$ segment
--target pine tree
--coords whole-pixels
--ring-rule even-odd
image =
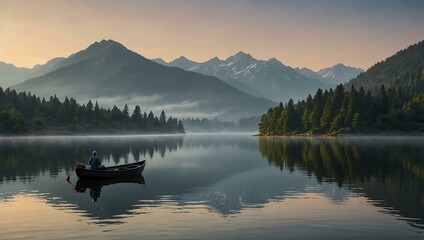
[[[311,129],[310,120],[309,112],[307,108],[305,108],[301,119],[302,119],[303,131],[309,131]]]
[[[296,122],[295,112],[294,108],[294,104],[292,99],[290,99],[285,110],[282,114],[282,117],[284,120],[282,132],[285,134],[288,134],[296,130],[295,128]]]
[[[100,114],[100,110],[97,100],[95,103],[93,114],[94,119],[99,120],[100,120],[101,116]]]
[[[310,120],[312,129],[316,129],[320,127],[320,120],[322,116],[322,99],[323,93],[321,89],[318,89],[318,90],[314,97],[313,102],[313,109],[310,115]]]
[[[381,85],[380,90],[379,88],[380,105],[379,111],[381,114],[385,114],[388,113],[389,106],[387,94],[385,89],[384,85]]]
[[[263,114],[261,117],[261,119],[258,126],[259,128],[259,133],[263,135],[267,134],[267,116],[268,118],[267,114]]]
[[[122,113],[116,105],[114,105],[110,113],[110,119],[112,122],[116,122],[117,123],[121,121],[123,117],[123,114]]]
[[[159,122],[161,126],[165,126],[166,124],[166,116],[164,111],[162,110],[159,118]]]
[[[340,110],[341,107],[344,100],[344,94],[345,96],[344,89],[344,88],[342,84],[341,84],[337,86],[334,92],[333,103],[333,110],[337,111]]]
[[[323,110],[323,115],[320,120],[320,125],[322,129],[326,131],[331,127],[331,123],[333,119],[334,115],[333,104],[333,100],[332,96],[328,96]]]
[[[352,121],[352,129],[355,130],[360,130],[362,127],[362,122],[361,118],[360,113],[355,113]]]
[[[129,109],[127,104],[126,103],[122,111],[122,116],[124,120],[125,121],[129,119]]]
[[[92,113],[93,115],[93,105],[91,100],[89,100],[86,106],[86,116],[88,120],[91,120],[93,116]]]
[[[359,104],[359,100],[358,93],[355,89],[353,85],[352,86],[350,93],[349,98],[348,110],[346,118],[346,126],[351,128],[352,126],[352,121],[355,114],[358,113]]]
[[[180,119],[178,122],[178,127],[177,128],[179,133],[185,133],[185,129],[184,128],[183,123]]]
[[[336,132],[344,127],[345,118],[343,114],[344,113],[338,113],[334,118],[331,124],[330,131],[330,133],[332,133]]]
[[[139,105],[136,105],[133,112],[131,116],[131,121],[136,124],[137,124],[137,125],[141,123],[142,116],[141,111],[141,109]]]

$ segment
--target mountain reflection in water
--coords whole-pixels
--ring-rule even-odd
[[[320,194],[335,204],[342,204],[352,197],[362,196],[383,212],[404,220],[414,227],[422,228],[424,221],[424,161],[424,138],[309,138],[255,137],[241,134],[227,135],[212,134],[208,135],[195,134],[184,136],[175,135],[165,136],[78,137],[60,138],[53,137],[37,138],[0,138],[0,187],[7,189],[0,197],[0,201],[10,199],[17,195],[35,191],[52,206],[61,209],[71,209],[75,213],[93,220],[96,225],[126,224],[128,218],[154,212],[156,208],[172,208],[174,212],[188,212],[206,208],[209,212],[224,217],[236,216],[248,209],[260,209],[270,202],[282,202],[311,194]],[[78,181],[73,177],[77,190],[87,190],[82,194],[76,192],[74,187],[67,184],[65,178],[77,162],[87,162],[92,150],[96,150],[105,166],[135,162],[146,158],[147,166],[143,173],[143,180],[130,180],[119,183],[99,183]],[[88,190],[93,190],[91,197]]]

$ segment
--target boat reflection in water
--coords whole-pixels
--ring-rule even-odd
[[[105,186],[117,184],[122,183],[130,183],[143,184],[144,186],[145,182],[144,177],[141,175],[135,175],[133,176],[121,178],[103,179],[79,179],[76,184],[75,187],[75,191],[79,193],[85,193],[89,188],[90,198],[91,196],[93,202],[97,202],[97,201],[100,197],[102,188]]]
[[[46,239],[64,238],[157,239],[179,238],[192,239],[212,238],[221,239],[233,238],[268,239],[284,236],[291,238],[368,239],[422,239],[424,224],[424,137],[343,137],[337,138],[261,137],[255,138],[245,134],[194,134],[183,137],[178,136],[95,137],[30,139],[14,139],[0,140],[0,216],[0,232],[4,238],[34,238],[34,232],[52,235],[35,237]],[[76,159],[84,159],[93,148],[102,153],[102,163],[110,166],[137,162],[143,159],[149,160],[149,169],[142,174],[149,182],[148,186],[134,183],[144,183],[143,177],[99,180],[79,180],[74,187],[64,187],[67,174],[74,169]]]

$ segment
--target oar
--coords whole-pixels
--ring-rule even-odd
[[[75,171],[73,171],[67,176],[66,180],[69,182],[70,182],[70,177],[73,173]]]

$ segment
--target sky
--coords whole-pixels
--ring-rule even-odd
[[[94,42],[104,39],[112,39],[121,43],[130,49],[148,58],[162,58],[169,61],[183,55],[192,60],[200,62],[206,61],[215,56],[224,59],[240,51],[250,53],[253,57],[266,60],[275,57],[286,65],[293,67],[306,67],[316,70],[340,63],[365,69],[407,47],[424,39],[424,1],[418,0],[247,0],[157,0],[146,1],[126,0],[119,1],[107,0],[45,0],[41,1],[21,0],[0,0],[0,60],[21,67],[32,67],[37,64],[42,64],[55,57],[66,57],[87,47]]]

